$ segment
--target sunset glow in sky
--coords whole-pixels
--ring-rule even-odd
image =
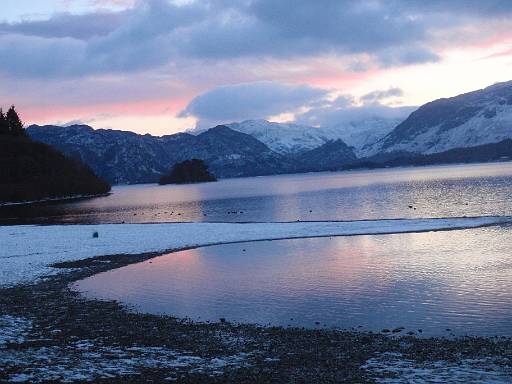
[[[220,123],[259,118],[327,126],[354,109],[370,113],[395,113],[393,108],[419,105],[437,98],[451,96],[485,87],[496,82],[512,80],[512,0],[431,0],[369,0],[365,1],[317,0],[5,0],[0,6],[0,106],[15,104],[27,124],[62,124],[82,122],[97,128],[110,128],[162,135],[200,126],[207,127]]]

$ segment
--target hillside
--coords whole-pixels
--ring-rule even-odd
[[[158,138],[148,135],[139,135],[135,133],[126,131],[105,130],[101,129],[95,130],[87,125],[75,125],[67,127],[53,126],[40,126],[34,125],[27,128],[27,133],[32,139],[49,145],[61,151],[68,156],[77,159],[90,166],[97,175],[107,180],[112,184],[136,182],[156,182],[161,175],[169,170],[170,162],[168,153],[165,149],[165,144],[168,140],[170,146],[177,140],[185,144],[189,135],[183,134],[176,137],[166,137]]]
[[[375,168],[405,166],[416,165],[416,166],[425,165],[484,162],[507,161],[512,160],[512,139],[507,139],[500,142],[464,148],[456,148],[438,153],[421,155],[408,153],[396,153],[388,158],[379,156],[372,158],[362,159],[351,164],[345,165],[343,169],[366,168]]]
[[[492,85],[483,89],[449,98],[438,99],[422,106],[401,123],[390,133],[377,143],[366,150],[365,155],[373,155],[384,152],[394,152],[399,151],[424,154],[433,154],[456,148],[473,147],[486,144],[496,143],[512,137],[512,81]]]
[[[18,136],[0,135],[0,202],[17,202],[85,195],[93,195],[106,193],[110,191],[110,185],[96,176],[88,167],[77,161],[68,158],[49,146],[44,144],[35,142],[24,136]]]
[[[225,126],[214,127],[197,135],[182,133],[159,137],[148,135],[139,135],[132,132],[99,129],[95,130],[88,126],[76,125],[67,127],[35,125],[27,128],[27,133],[35,140],[54,146],[69,156],[80,160],[87,164],[99,175],[112,183],[133,183],[156,182],[176,163],[195,158],[205,161],[211,171],[218,177],[233,177],[262,175],[286,172],[291,166],[289,159],[273,151],[254,137],[231,129]]]
[[[354,162],[357,158],[351,148],[346,145],[343,141],[338,139],[339,140],[330,141],[317,148],[313,149],[310,151],[303,153],[296,157],[296,163],[297,171],[303,171],[307,172],[312,171],[337,170],[342,168],[343,165]]]

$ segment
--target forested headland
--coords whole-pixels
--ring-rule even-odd
[[[0,202],[18,202],[103,194],[109,192],[111,187],[107,182],[97,177],[91,169],[76,159],[69,158],[47,145],[33,141],[25,134],[24,125],[13,105],[5,114],[0,108]]]

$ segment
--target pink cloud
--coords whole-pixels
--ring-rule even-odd
[[[508,44],[508,45],[512,44],[512,34],[508,32],[506,33],[493,35],[492,37],[482,40],[476,43],[474,43],[470,45],[472,48],[489,49],[499,45],[504,45]]]
[[[134,5],[135,1],[133,0],[95,0],[94,3],[95,6],[104,7],[108,6],[125,7],[130,7]]]
[[[482,60],[488,59],[501,57],[505,57],[512,56],[512,49],[508,49],[510,50],[507,50],[499,52],[483,57]]]
[[[102,115],[114,116],[121,115],[135,115],[146,116],[166,114],[175,114],[184,108],[188,102],[188,98],[174,98],[176,99],[153,100],[149,100],[134,102],[106,104],[94,104],[79,106],[64,106],[56,107],[52,105],[41,105],[24,107],[23,105],[17,106],[21,112],[23,120],[31,123],[35,123],[53,121],[61,121],[91,118]]]
[[[327,74],[314,75],[305,77],[300,80],[305,83],[309,84],[316,87],[330,88],[334,87],[339,88],[343,88],[350,87],[358,83],[366,80],[384,71],[376,68],[373,68],[368,70],[359,72],[343,72]]]

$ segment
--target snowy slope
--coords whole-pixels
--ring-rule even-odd
[[[427,154],[443,152],[450,149],[459,148],[472,147],[487,144],[496,143],[512,137],[512,107],[497,106],[497,116],[492,119],[485,118],[482,113],[463,124],[447,131],[443,131],[440,125],[436,126],[424,133],[417,135],[414,141],[396,143],[392,148],[392,150],[415,152]]]
[[[269,122],[265,120],[249,120],[239,123],[235,123],[227,124],[231,129],[251,135],[265,144],[274,151],[281,154],[295,154],[307,151],[318,147],[331,140],[335,140],[341,138],[335,132],[305,125]]]
[[[346,119],[332,126],[318,127],[297,124],[269,122],[265,120],[249,120],[238,123],[226,124],[230,128],[250,135],[256,138],[278,153],[283,154],[297,154],[317,148],[330,141],[341,140],[355,149],[356,154],[364,147],[373,144],[382,138],[401,122],[406,116],[389,118],[376,116],[355,116],[351,119]]]
[[[354,148],[355,152],[358,157],[365,153],[366,149],[370,147],[390,133],[394,128],[404,120],[405,116],[402,118],[387,118],[371,117],[364,119],[341,122],[330,128],[332,131],[336,131],[340,138],[348,145]]]
[[[427,154],[441,152],[456,148],[471,147],[485,144],[496,143],[512,137],[512,81],[499,83],[484,89],[445,99],[440,99],[423,105],[377,144],[366,149],[365,154],[370,155],[382,152],[404,151]]]
[[[68,225],[36,226],[0,226],[0,286],[8,286],[20,283],[26,283],[53,273],[58,273],[56,269],[49,267],[53,263],[78,260],[99,256],[123,254],[139,254],[149,252],[163,252],[187,247],[247,241],[328,236],[342,236],[368,234],[384,234],[472,228],[507,223],[512,223],[512,217],[490,217],[403,219],[333,222],[244,223],[185,223],[137,224]],[[95,231],[99,233],[99,238],[92,238]]]

